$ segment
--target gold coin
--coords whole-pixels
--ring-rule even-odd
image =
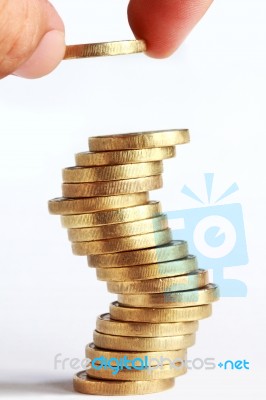
[[[107,165],[119,165],[139,163],[158,161],[175,157],[176,153],[176,148],[173,146],[169,147],[165,147],[146,149],[132,150],[100,152],[83,152],[76,154],[75,158],[77,166],[86,167],[98,166]]]
[[[181,275],[169,278],[165,278],[155,279],[133,282],[107,282],[108,291],[112,293],[127,294],[131,294],[135,295],[145,293],[161,293],[177,291],[184,291],[198,288],[206,286],[209,282],[208,271],[204,270],[198,270],[185,275]]]
[[[156,131],[122,134],[101,136],[97,136],[89,138],[89,145],[90,151],[100,152],[102,151],[125,150],[133,149],[154,148],[169,146],[173,146],[188,143],[190,139],[189,136],[189,130],[185,129],[179,129],[177,130],[170,130]]]
[[[109,239],[118,237],[118,238],[130,236],[140,235],[157,231],[163,230],[168,228],[168,222],[167,217],[164,213],[158,216],[153,218],[130,222],[97,226],[98,227],[68,229],[68,234],[69,238],[72,242],[87,241],[91,241]]]
[[[71,215],[61,216],[61,220],[63,227],[68,228],[82,228],[96,226],[100,226],[104,225],[113,224],[123,223],[140,220],[149,219],[158,215],[161,214],[162,210],[161,203],[158,201],[151,201],[146,204],[112,210],[96,212],[85,214]]]
[[[118,299],[119,303],[126,306],[156,308],[184,307],[208,304],[219,300],[219,291],[218,287],[214,284],[209,284],[204,287],[196,290],[191,290],[179,292],[175,292],[150,294],[140,294],[136,295],[120,294],[118,295]]]
[[[109,268],[113,267],[132,266],[164,262],[183,258],[188,255],[188,251],[187,242],[183,241],[173,241],[170,243],[159,247],[141,250],[137,250],[129,252],[123,252],[116,254],[92,255],[88,257],[89,266],[101,268],[107,267]]]
[[[126,307],[116,302],[110,304],[110,315],[112,319],[124,321],[143,322],[156,323],[194,321],[204,319],[209,317],[212,313],[212,305],[210,304],[199,306],[161,309],[157,308],[136,308]]]
[[[63,182],[68,183],[78,183],[95,182],[108,181],[129,179],[145,177],[149,176],[158,175],[163,172],[163,166],[162,161],[155,161],[157,162],[152,162],[133,164],[105,166],[85,168],[83,167],[73,167],[65,168],[62,172],[63,178]]]
[[[88,377],[86,371],[81,371],[74,376],[73,384],[74,388],[77,392],[85,394],[102,395],[110,396],[119,395],[140,395],[160,392],[169,389],[173,387],[175,382],[174,378],[165,379],[148,381],[119,381],[101,380]]]
[[[169,229],[159,231],[145,234],[105,240],[88,242],[78,242],[72,243],[72,250],[75,255],[91,255],[108,254],[127,251],[142,248],[149,248],[162,245],[171,241],[172,237],[171,230]]]
[[[158,379],[162,379],[175,378],[179,376],[184,375],[187,371],[185,363],[177,363],[173,365],[164,365],[159,368],[155,367],[144,368],[140,370],[141,369],[136,368],[126,369],[127,368],[121,369],[113,367],[106,368],[94,365],[94,369],[90,363],[89,367],[86,371],[88,376],[98,379],[105,379],[117,381],[117,380],[128,381],[135,381],[144,380],[150,381]]]
[[[62,183],[62,190],[64,197],[77,198],[101,196],[106,196],[126,194],[144,192],[161,188],[163,184],[161,175],[155,175],[155,176],[140,178],[124,180],[111,181],[107,182],[79,183]]]
[[[130,222],[124,223],[105,225],[94,227],[78,229],[69,229],[68,234],[69,240],[73,242],[101,240],[118,237],[118,238],[137,235],[140,235],[157,231],[163,230],[168,228],[168,220],[166,214],[160,214],[162,215],[153,218]]]
[[[104,348],[110,350],[116,350],[129,351],[133,349],[136,351],[161,351],[172,350],[185,349],[194,345],[195,341],[195,334],[181,335],[177,336],[153,337],[137,337],[119,336],[103,334],[94,330],[93,337],[94,342],[97,347]]]
[[[85,58],[94,57],[105,56],[126,55],[135,53],[146,52],[146,45],[145,41],[141,40],[128,40],[126,41],[105,42],[99,43],[82,44],[74,45],[70,45],[66,46],[66,50],[64,60],[71,59]]]
[[[96,330],[101,333],[111,335],[115,332],[116,335],[123,336],[150,337],[176,336],[189,334],[197,332],[198,327],[198,322],[196,321],[187,322],[167,323],[147,323],[116,321],[118,320],[111,319],[110,314],[103,314],[97,318],[96,326]]]
[[[117,196],[100,197],[90,198],[75,199],[67,198],[57,198],[49,201],[48,205],[50,214],[61,215],[70,215],[80,213],[86,213],[95,211],[108,210],[119,209],[122,207],[128,207],[138,205],[142,205],[146,203],[149,199],[149,192],[143,192],[141,193],[134,193],[125,195]]]
[[[148,359],[148,365],[152,366],[160,364],[165,365],[169,364],[174,361],[182,360],[186,360],[187,356],[187,349],[176,350],[148,352],[135,352],[137,351],[122,352],[110,350],[103,349],[96,347],[94,343],[91,343],[86,346],[86,359],[94,360],[95,364],[101,364],[101,358],[103,357],[109,361],[111,365],[116,365],[116,359],[120,360],[126,357],[130,361],[134,361],[135,366],[142,366],[142,360]]]
[[[163,263],[142,265],[141,266],[112,268],[97,268],[96,270],[97,278],[102,281],[119,282],[146,280],[182,275],[189,273],[197,269],[197,260],[195,256],[190,255],[183,259],[176,260]]]

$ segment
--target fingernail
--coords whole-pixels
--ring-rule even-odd
[[[45,34],[45,35],[40,42],[37,48],[30,58],[12,74],[21,77],[31,79],[38,78],[44,76],[48,74],[56,68],[63,58],[65,53],[65,34],[61,31],[53,30]]]

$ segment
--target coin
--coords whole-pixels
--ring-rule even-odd
[[[124,180],[111,181],[107,182],[79,183],[62,183],[62,190],[64,197],[77,198],[101,196],[106,196],[126,194],[144,192],[161,188],[163,184],[161,175],[155,175],[155,176],[140,178]]]
[[[123,336],[150,337],[176,336],[190,334],[196,332],[198,328],[198,322],[196,321],[187,322],[167,323],[147,323],[116,321],[118,320],[111,319],[110,314],[104,314],[97,317],[96,328],[98,332],[111,335],[115,333],[116,335]]]
[[[151,337],[135,337],[111,335],[104,334],[94,331],[93,335],[93,339],[96,346],[101,348],[117,350],[128,351],[134,349],[134,351],[161,351],[172,350],[185,349],[194,345],[195,341],[195,334],[181,335],[177,336]]]
[[[130,222],[124,223],[105,225],[94,227],[78,229],[69,229],[68,234],[69,240],[73,242],[85,241],[89,241],[100,240],[124,237],[144,234],[153,232],[163,230],[168,228],[168,220],[166,214],[162,214],[158,216],[153,218]]]
[[[63,178],[63,182],[68,183],[80,183],[93,182],[108,181],[129,179],[145,177],[149,176],[158,175],[163,172],[163,166],[162,161],[157,161],[153,162],[142,163],[121,165],[103,166],[93,167],[88,168],[82,167],[71,167],[63,169],[62,174]]]
[[[164,365],[159,368],[155,367],[144,368],[142,369],[137,368],[125,369],[121,369],[113,367],[105,368],[101,368],[94,365],[94,369],[90,363],[89,368],[87,370],[87,375],[94,378],[101,379],[105,379],[117,381],[117,380],[128,381],[135,381],[144,380],[150,381],[158,379],[162,379],[175,378],[179,376],[184,375],[187,371],[185,363],[180,363],[180,362],[173,365]]]
[[[176,148],[173,146],[169,147],[165,147],[147,149],[131,150],[118,151],[98,152],[83,152],[76,154],[75,158],[77,166],[87,167],[107,165],[120,165],[138,163],[150,162],[155,161],[159,161],[175,157],[176,153]]]
[[[204,270],[198,270],[185,275],[181,275],[169,278],[165,278],[155,279],[133,282],[107,282],[108,291],[112,293],[127,294],[131,294],[135,295],[145,293],[161,293],[177,291],[185,291],[202,287],[206,286],[209,282],[208,271]]]
[[[104,395],[108,396],[117,395],[134,395],[155,393],[172,388],[175,382],[174,378],[165,379],[148,381],[117,381],[103,380],[95,379],[88,377],[86,371],[81,371],[74,376],[73,384],[76,391],[85,394]]]
[[[139,295],[119,294],[118,299],[119,303],[126,306],[156,308],[162,308],[183,307],[201,305],[208,304],[219,300],[219,291],[218,287],[214,284],[209,284],[204,287],[199,289],[186,291],[176,292],[149,294],[137,294]]]
[[[190,139],[189,136],[189,130],[185,129],[180,129],[176,130],[167,130],[121,134],[90,137],[89,140],[89,145],[90,151],[100,152],[103,151],[124,150],[135,149],[152,148],[178,145],[188,143]]]
[[[137,308],[127,307],[122,305],[116,302],[110,304],[110,317],[117,320],[126,321],[141,322],[160,323],[190,321],[194,321],[204,319],[209,317],[212,313],[212,305],[210,304],[199,306],[188,307],[178,308],[167,308],[163,309],[155,308]]]
[[[71,59],[85,58],[92,57],[106,56],[125,55],[136,53],[145,52],[146,50],[146,45],[145,41],[141,40],[129,40],[125,41],[106,42],[98,43],[92,43],[86,44],[70,45],[66,46],[66,50],[64,60]]]
[[[86,347],[85,351],[87,359],[94,360],[95,364],[101,364],[101,358],[103,357],[108,360],[111,365],[117,365],[116,359],[120,360],[126,357],[130,361],[134,361],[135,366],[142,366],[142,360],[148,359],[148,365],[152,366],[160,364],[165,365],[170,363],[174,361],[186,360],[187,353],[186,349],[176,350],[148,352],[138,352],[134,351],[124,352],[103,349],[96,347],[94,343],[89,343]]]
[[[171,241],[172,237],[171,231],[169,228],[164,230],[159,231],[145,234],[104,240],[88,242],[78,242],[72,243],[72,249],[74,254],[79,255],[91,255],[108,254],[127,251],[142,248],[149,248],[157,246],[162,245]]]
[[[183,241],[172,241],[171,243],[161,246],[154,248],[141,250],[137,250],[129,252],[123,252],[116,254],[92,255],[88,257],[88,261],[91,266],[94,267],[104,268],[105,267],[111,268],[112,267],[133,266],[147,264],[164,262],[183,258],[188,255],[188,251],[187,242]]]
[[[68,215],[80,213],[86,213],[96,211],[118,209],[121,207],[128,207],[138,205],[142,205],[146,203],[149,199],[149,192],[144,192],[140,193],[135,193],[117,196],[100,197],[90,198],[75,199],[67,198],[57,198],[50,200],[48,204],[50,214],[61,215]]]
[[[197,260],[195,256],[190,255],[183,259],[171,261],[163,263],[152,264],[130,267],[106,268],[97,268],[96,270],[97,278],[102,281],[119,282],[133,281],[144,280],[174,276],[186,274],[191,272],[197,269]]]
[[[61,221],[62,225],[66,228],[82,228],[95,226],[99,226],[111,224],[125,223],[133,221],[149,219],[158,215],[162,213],[161,203],[157,201],[151,201],[146,204],[112,210],[96,212],[85,214],[71,215],[61,216]]]

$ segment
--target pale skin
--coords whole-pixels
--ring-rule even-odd
[[[26,78],[39,78],[52,72],[62,61],[65,51],[65,33],[64,23],[52,5],[46,0],[0,0],[0,79],[11,74]],[[157,58],[165,58],[175,52],[193,28],[203,16],[211,4],[213,0],[131,0],[128,7],[128,17],[129,23],[136,37],[146,40],[148,48],[147,55]]]

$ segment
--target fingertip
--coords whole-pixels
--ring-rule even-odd
[[[20,77],[31,79],[39,78],[44,76],[48,74],[54,70],[62,60],[64,58],[65,50],[65,36],[64,32],[57,30],[51,30],[45,34],[34,52],[28,60],[16,70],[13,74]]]
[[[174,54],[177,49],[181,44],[182,43],[176,43],[175,39],[170,41],[167,41],[167,43],[163,42],[157,41],[155,46],[152,42],[149,46],[146,40],[147,45],[147,49],[145,53],[148,56],[152,58],[159,59],[164,59],[169,57]]]
[[[146,54],[154,58],[165,58],[174,53],[197,23],[203,16],[213,1],[214,0],[163,0],[130,0],[128,8],[128,15],[129,23],[136,37],[145,40],[147,44],[147,50]]]

